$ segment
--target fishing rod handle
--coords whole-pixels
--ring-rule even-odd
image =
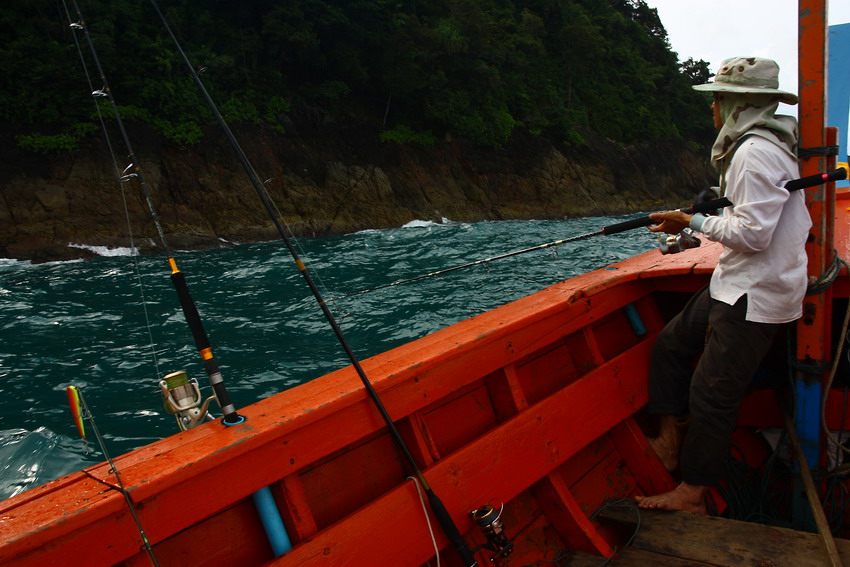
[[[843,180],[847,178],[847,170],[843,168],[838,168],[826,173],[812,175],[805,177],[792,180],[785,184],[785,188],[792,191],[810,187],[829,182]]]
[[[627,231],[637,228],[648,226],[655,223],[649,216],[645,216],[607,226],[600,230],[600,234],[609,235]]]
[[[819,185],[824,183],[846,179],[847,177],[847,172],[844,168],[839,168],[828,172],[812,175],[788,181],[784,186],[789,192]],[[733,205],[726,197],[696,204],[690,207],[681,209],[681,211],[689,214],[709,212],[721,208]]]
[[[847,170],[840,168],[825,173],[817,174],[792,180],[785,184],[786,190],[793,191],[847,178]],[[601,234],[608,235],[614,234],[637,228],[655,224],[651,217],[645,216],[607,226],[601,230]],[[702,213],[733,205],[728,199],[724,197],[693,205],[679,210],[687,214]]]
[[[465,567],[477,567],[477,562],[473,555],[471,550],[464,540],[446,508],[442,502],[430,488],[424,489],[430,506],[438,522],[443,528],[445,534],[458,552]]]

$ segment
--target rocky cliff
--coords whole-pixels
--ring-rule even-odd
[[[624,148],[611,141],[588,138],[586,145],[573,149],[530,135],[517,135],[505,149],[486,151],[447,136],[429,148],[380,142],[373,131],[327,126],[307,120],[302,124],[288,123],[286,135],[251,127],[235,127],[235,133],[286,224],[297,235],[324,235],[397,226],[414,219],[457,220],[556,218],[634,212],[684,206],[714,181],[704,152],[696,152],[683,144]],[[122,148],[115,166],[105,141],[90,140],[81,151],[59,156],[36,156],[18,151],[9,140],[1,142],[4,156],[0,169],[0,256],[38,261],[83,257],[87,252],[68,244],[130,246],[130,228],[136,245],[148,252],[163,249],[137,182],[115,182],[127,162]],[[199,147],[179,148],[164,143],[149,131],[131,127],[131,139],[171,249],[195,248],[277,238],[276,234],[238,160],[222,134],[212,127]]]

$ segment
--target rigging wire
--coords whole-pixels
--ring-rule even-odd
[[[837,449],[842,451],[846,454],[850,454],[850,449],[844,446],[840,438],[837,438],[829,429],[826,416],[828,399],[833,384],[841,361],[841,350],[847,341],[848,337],[848,326],[850,326],[850,304],[847,305],[839,339],[837,342],[837,351],[833,357],[833,363],[830,370],[828,379],[822,390],[823,392],[821,403],[821,425],[824,433],[829,440],[834,443]],[[841,266],[850,272],[850,266],[846,261],[839,257],[836,252],[830,271],[835,273],[832,280],[837,276]],[[815,293],[820,293],[826,288],[820,285]],[[830,280],[827,285],[833,283]]]

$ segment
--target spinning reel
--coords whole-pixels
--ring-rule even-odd
[[[695,235],[693,229],[685,228],[682,232],[676,235],[660,235],[658,239],[659,243],[659,249],[662,254],[675,254],[691,248],[699,247],[701,243],[700,239]],[[714,187],[701,191],[698,195],[694,205],[695,206],[715,200],[718,198],[717,188]],[[704,212],[705,215],[718,215],[718,209]]]
[[[501,515],[504,505],[498,511],[492,506],[488,504],[470,512],[470,515],[475,521],[488,541],[474,548],[472,554],[483,548],[496,553],[489,560],[494,563],[498,557],[506,557],[512,553],[513,549],[513,542],[510,541],[504,531],[501,519]]]
[[[181,430],[188,430],[202,422],[208,414],[208,407],[214,396],[208,398],[202,402],[202,397],[197,380],[188,378],[186,371],[178,371],[167,375],[160,381],[160,385],[164,406],[167,411],[174,415]]]

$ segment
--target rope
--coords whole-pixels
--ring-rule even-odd
[[[419,482],[417,478],[413,476],[408,476],[407,478],[414,481],[423,511],[430,534],[431,539],[435,550],[435,555],[437,563],[437,567],[440,567],[440,559],[439,550],[433,530],[428,513],[427,509]]]
[[[843,322],[839,340],[837,343],[838,354],[834,357],[828,380],[823,390],[821,409],[821,422],[824,433],[838,448],[846,454],[850,454],[850,450],[843,446],[840,439],[833,435],[828,427],[826,417],[826,411],[829,394],[835,379],[836,374],[841,360],[840,354],[840,350],[847,340],[848,330],[848,325],[850,325],[850,304],[848,304]],[[836,253],[834,264],[838,262],[850,271],[850,267],[845,260],[839,258]]]
[[[831,286],[840,273],[842,266],[847,267],[847,263],[835,253],[831,262],[823,274],[816,280],[808,285],[806,295],[812,295],[821,293]]]

